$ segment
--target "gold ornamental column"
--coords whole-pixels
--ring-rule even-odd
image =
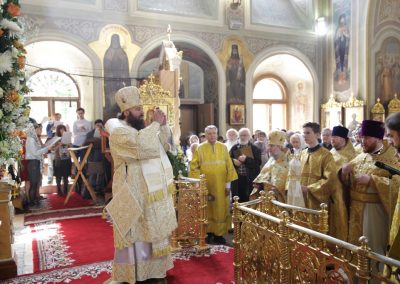
[[[0,219],[1,223],[0,228],[0,279],[6,279],[14,277],[17,275],[17,268],[16,263],[13,257],[12,244],[13,240],[12,223],[12,216],[10,210],[14,209],[13,208],[11,202],[11,196],[12,186],[5,182],[0,182]]]
[[[239,198],[238,196],[234,196],[233,212],[234,234],[233,240],[234,252],[234,283],[241,283],[241,261],[240,257],[241,237],[241,224],[240,219],[241,213],[239,207]]]

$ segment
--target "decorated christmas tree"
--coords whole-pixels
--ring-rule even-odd
[[[26,52],[23,45],[20,40],[23,31],[19,22],[20,10],[19,0],[10,0],[0,1],[0,167],[4,168],[7,165],[12,163],[20,158],[21,147],[20,138],[21,132],[27,125],[29,112],[27,109],[28,105],[28,101],[25,96],[29,90],[26,85],[25,68],[25,56]]]

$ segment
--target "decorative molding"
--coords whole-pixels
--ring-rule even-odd
[[[392,0],[381,0],[380,2],[378,16],[378,21],[377,23],[378,25],[383,22],[389,20],[399,21],[400,15],[400,2]]]
[[[291,42],[280,40],[264,39],[248,37],[243,37],[248,45],[250,51],[255,55],[269,47],[277,45],[286,45],[294,48],[300,51],[306,55],[310,60],[316,67],[316,57],[317,55],[316,44],[300,42],[295,41]]]
[[[20,21],[22,25],[23,31],[23,35],[21,38],[25,41],[29,39],[34,38],[39,32],[44,23],[46,22],[44,18],[35,16],[28,15],[24,14],[20,19]]]
[[[128,10],[128,5],[127,0],[104,0],[104,10],[108,10],[118,12],[127,12]]]
[[[400,24],[400,2],[393,0],[380,0],[376,1],[375,8],[373,16],[374,26],[373,25],[374,33],[374,37],[383,29],[387,26],[393,25],[398,27]],[[371,4],[370,9],[373,8]]]
[[[265,39],[258,38],[244,37],[245,41],[247,44],[249,49],[253,54],[257,54],[264,49],[265,49],[272,46],[277,45],[281,42],[277,40]]]
[[[61,30],[75,35],[81,38],[87,42],[91,42],[98,39],[98,32],[101,27],[103,23],[95,21],[82,20],[70,18],[57,18],[53,20],[53,24]]]
[[[317,60],[316,58],[317,56],[317,48],[316,44],[307,43],[297,42],[287,42],[286,44],[295,48],[299,50],[307,56],[313,64],[314,66],[318,65],[316,64]]]
[[[141,44],[154,37],[161,34],[165,34],[166,36],[166,29],[162,28],[152,27],[141,26],[129,25],[128,28],[131,32],[133,36],[134,41]]]
[[[47,18],[28,15],[25,15],[27,30],[26,34],[32,39],[43,26],[52,26],[60,30],[74,35],[81,38],[86,42],[91,42],[98,39],[98,32],[105,23],[98,21],[83,20],[70,18]],[[303,41],[290,41],[278,39],[266,39],[247,36],[242,36],[247,44],[250,51],[255,55],[267,48],[277,45],[284,45],[292,47],[300,51],[306,55],[315,67],[317,54],[315,42],[307,43]],[[125,27],[130,31],[133,37],[133,41],[141,45],[152,38],[161,35],[166,34],[166,30],[161,27],[151,27],[139,25],[126,25]],[[230,34],[226,33],[201,32],[182,30],[177,29],[173,31],[188,33],[200,39],[210,46],[215,53],[221,50],[224,39]],[[120,0],[122,4],[126,0]],[[111,2],[111,0],[104,0]]]
[[[166,30],[162,28],[139,26],[131,25],[127,27],[132,33],[134,40],[138,43],[142,44],[152,38],[156,36],[166,34]],[[223,41],[227,34],[220,33],[216,33],[202,32],[199,33],[195,32],[190,32],[184,31],[186,33],[192,34],[199,38],[205,42],[211,47],[214,52],[216,52],[222,48]],[[172,40],[173,38],[174,31],[183,32],[175,28],[172,33]]]
[[[215,52],[219,51],[222,47],[223,42],[225,37],[226,37],[226,34],[220,33],[213,33],[201,32],[199,33],[195,33],[195,35],[208,44]]]

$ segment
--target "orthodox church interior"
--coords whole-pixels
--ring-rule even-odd
[[[279,128],[298,130],[305,121],[321,121],[321,105],[327,102],[332,94],[337,102],[348,102],[351,96],[365,103],[365,117],[370,117],[370,110],[378,98],[385,107],[400,89],[398,21],[398,1],[314,1],[310,0],[276,1],[235,1],[114,1],[89,0],[75,1],[28,1],[21,1],[26,40],[26,68],[29,73],[28,85],[32,90],[31,116],[39,121],[55,112],[60,112],[64,120],[71,122],[75,119],[75,109],[79,106],[86,110],[86,119],[109,118],[110,98],[119,86],[136,85],[152,73],[157,73],[162,42],[168,39],[167,31],[170,26],[170,38],[178,51],[182,51],[182,62],[180,66],[180,117],[181,134],[203,132],[206,125],[214,123],[222,134],[230,127],[238,128],[243,126],[268,131]],[[239,67],[231,68],[230,60],[233,48],[238,53]],[[238,122],[232,118],[234,108],[242,110],[243,118]],[[107,82],[108,74],[114,78],[123,77],[120,81]],[[330,124],[334,125],[346,117],[336,116]],[[116,42],[115,52],[111,49],[112,37]],[[113,63],[125,68],[114,71]]]
[[[396,98],[400,91],[400,0],[105,0],[20,0],[21,15],[18,20],[23,31],[20,39],[26,51],[25,60],[26,84],[30,91],[26,95],[29,99],[30,117],[43,125],[42,136],[46,138],[46,127],[56,112],[62,116],[61,120],[72,128],[78,107],[84,109],[85,119],[93,122],[117,117],[119,110],[114,96],[119,89],[129,86],[137,86],[145,97],[156,95],[145,109],[146,116],[156,103],[167,114],[176,144],[183,146],[190,135],[203,133],[207,125],[215,125],[223,138],[228,129],[250,128],[251,134],[258,129],[266,133],[279,129],[301,131],[305,122],[318,122],[323,129],[341,125],[353,130],[365,119],[383,121],[391,113],[400,111],[400,101]],[[4,283],[104,283],[110,278],[114,245],[109,223],[99,217],[106,215],[104,205],[94,204],[74,193],[68,192],[71,216],[67,218],[49,217],[39,209],[24,215],[9,213],[8,198],[14,202],[18,185],[4,185],[0,187],[0,244],[0,279],[7,279]],[[229,246],[216,246],[201,253],[200,263],[189,272],[185,271],[189,257],[183,252],[174,254],[174,270],[167,275],[168,283],[249,283],[251,277],[262,279],[259,283],[291,283],[285,271],[295,271],[293,262],[287,267],[281,265],[278,272],[273,268],[277,263],[250,269],[252,258],[237,256],[239,235],[235,233],[226,236]],[[366,267],[354,265],[356,246],[349,243],[347,254],[329,263],[320,263],[322,254],[311,260],[309,265],[339,271],[335,283],[350,283],[343,280]],[[52,210],[62,215],[65,198],[47,196],[44,204],[51,203]],[[277,241],[258,236],[272,247],[283,247],[282,239],[285,234],[276,224]],[[399,261],[373,257],[372,260],[399,268]],[[215,264],[211,274],[201,272],[207,261]],[[45,174],[40,193],[45,194],[48,187]],[[201,224],[196,228],[204,242],[205,230]],[[326,231],[313,228],[317,231],[311,239],[315,240]],[[279,252],[272,250],[262,255],[264,259]],[[248,251],[263,251],[262,247],[249,246]],[[388,283],[399,283],[399,278],[388,277]],[[277,215],[284,222],[289,222],[289,216]],[[304,216],[319,226],[323,221],[310,218]],[[322,236],[317,246],[328,241]],[[235,214],[240,212],[231,209],[235,225]],[[173,240],[177,241],[180,236],[178,231]],[[348,259],[346,266],[339,259]],[[75,217],[83,215],[90,219]]]

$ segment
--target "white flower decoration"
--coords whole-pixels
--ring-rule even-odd
[[[12,58],[16,59],[17,57],[18,59],[19,50],[17,48],[13,47],[11,48],[12,54]]]
[[[12,70],[12,58],[11,53],[9,50],[1,54],[0,55],[0,75],[2,75],[7,72],[11,72]]]
[[[0,22],[0,26],[4,29],[8,29],[11,33],[17,33],[22,32],[22,30],[21,28],[16,22],[10,21],[6,19],[2,19]]]
[[[11,158],[9,158],[6,162],[7,165],[15,165],[15,160]]]
[[[20,89],[20,81],[18,77],[12,77],[8,82],[12,87],[13,85],[13,89],[18,90]]]

